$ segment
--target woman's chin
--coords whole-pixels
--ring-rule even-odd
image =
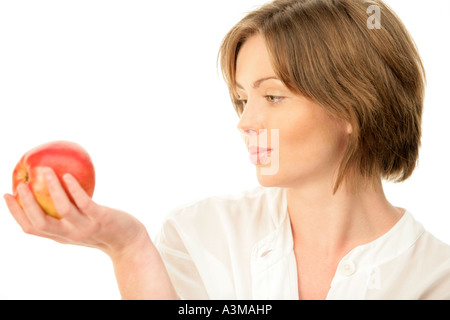
[[[275,174],[270,174],[270,172],[261,169],[265,169],[262,167],[257,167],[257,178],[260,185],[264,187],[277,187],[281,185],[282,183],[278,174],[274,173]]]

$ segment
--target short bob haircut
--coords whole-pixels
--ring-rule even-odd
[[[380,0],[275,0],[249,13],[231,29],[224,39],[219,51],[218,60],[236,111],[240,117],[244,109],[238,101],[235,76],[237,55],[243,43],[256,32],[263,36],[277,76],[290,91],[315,101],[335,118],[350,123],[353,129],[347,148],[340,164],[334,188],[335,193],[343,179],[351,176],[350,172],[357,173],[370,180],[378,178],[400,182],[410,177],[417,163],[420,145],[422,115],[426,80],[424,67],[414,41],[397,15]],[[369,7],[374,5],[381,11],[379,28],[368,28],[371,16]]]

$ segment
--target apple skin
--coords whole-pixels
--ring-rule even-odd
[[[27,183],[36,200],[43,209],[45,213],[56,218],[61,218],[55,208],[45,182],[42,168],[51,167],[54,171],[72,203],[75,204],[62,179],[63,174],[69,173],[76,178],[80,185],[91,198],[93,196],[95,185],[95,170],[91,159],[86,150],[76,143],[68,141],[54,141],[36,147],[25,153],[16,166],[13,173],[13,193],[20,206],[22,206],[17,190],[17,186],[21,183]]]

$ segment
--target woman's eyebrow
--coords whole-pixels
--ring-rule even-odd
[[[273,79],[278,80],[278,78],[274,76],[272,76],[268,77],[262,78],[254,82],[252,87],[255,89],[256,89],[260,86],[262,82]],[[243,86],[236,82],[236,87],[240,89],[244,90]]]

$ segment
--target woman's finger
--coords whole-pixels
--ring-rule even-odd
[[[17,188],[23,210],[21,211],[26,217],[31,224],[33,228],[32,234],[44,236],[58,234],[60,234],[62,230],[60,230],[61,226],[58,220],[45,214],[45,213],[35,199],[33,194],[27,185],[22,183]],[[23,215],[19,213],[19,219],[23,219]],[[13,204],[14,208],[13,209],[17,211],[17,207]]]
[[[81,226],[86,222],[86,217],[81,214],[73,204],[70,200],[62,186],[58,178],[54,172],[51,168],[44,168],[43,172],[46,183],[51,197],[56,210],[61,217],[67,221],[74,225]]]
[[[76,179],[70,174],[64,174],[63,179],[67,188],[75,202],[78,208],[85,214],[89,217],[93,218],[97,218],[101,210],[100,206],[99,206],[94,202],[80,185]]]
[[[4,194],[4,198],[8,208],[16,222],[17,222],[22,229],[24,233],[31,235],[43,237],[53,240],[57,242],[65,244],[70,243],[67,239],[57,235],[53,235],[42,232],[33,227],[33,226],[20,206],[16,200],[15,197],[9,194]]]

